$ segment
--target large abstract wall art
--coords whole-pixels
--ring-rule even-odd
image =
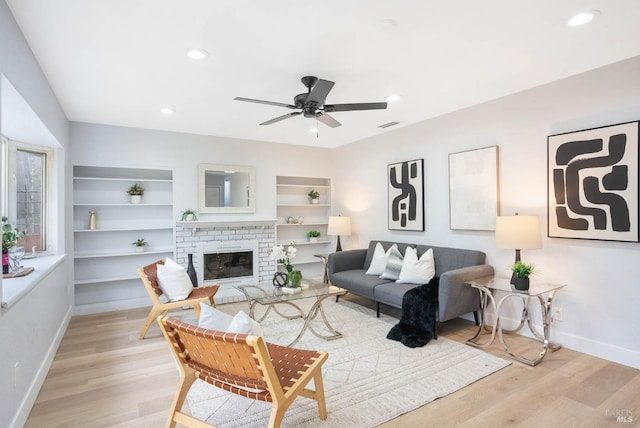
[[[639,121],[550,136],[548,138],[548,237],[555,237],[631,242],[639,242],[639,209],[638,205],[639,187],[638,165],[639,159]]]
[[[388,165],[388,197],[389,201],[388,224],[388,229],[393,230],[424,231],[424,182],[423,159],[419,159],[398,163]]]
[[[484,230],[488,231],[495,230],[496,218],[499,214],[498,205],[498,145],[484,148],[449,154],[449,199],[450,229],[455,230]]]

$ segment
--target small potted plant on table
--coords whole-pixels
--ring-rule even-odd
[[[309,242],[313,243],[317,243],[320,236],[321,235],[319,231],[315,230],[312,230],[307,233],[307,237],[309,238]]]
[[[144,193],[144,188],[142,187],[137,183],[135,183],[127,190],[127,194],[130,195],[130,200],[132,204],[139,204]]]
[[[525,263],[521,261],[516,261],[511,267],[513,274],[511,282],[514,286],[516,290],[525,291],[529,289],[530,285],[530,276],[534,270],[534,265]]]

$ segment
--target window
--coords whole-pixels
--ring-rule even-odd
[[[35,146],[3,139],[2,144],[3,169],[7,175],[2,177],[3,191],[3,212],[17,228],[26,231],[26,235],[19,243],[29,253],[33,247],[36,251],[44,251],[47,247],[46,235],[47,223],[47,194],[48,184],[47,179],[51,152],[48,148]]]

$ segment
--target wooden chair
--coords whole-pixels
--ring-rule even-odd
[[[176,422],[191,427],[209,426],[200,420],[181,412],[182,405],[191,386],[197,378],[230,392],[253,399],[273,403],[268,427],[279,427],[286,411],[298,395],[317,400],[320,419],[325,420],[327,416],[322,376],[322,366],[328,357],[328,353],[316,351],[291,348],[264,342],[261,336],[228,333],[200,328],[169,317],[159,317],[158,322],[180,368],[181,381],[173,401],[166,427],[175,427]],[[315,390],[307,389],[306,386],[313,378]]]
[[[218,290],[219,285],[196,287],[186,299],[178,301],[165,302],[161,302],[159,298],[163,293],[158,284],[157,277],[157,264],[164,264],[164,260],[160,260],[138,269],[138,273],[152,302],[152,308],[146,320],[139,338],[143,340],[152,322],[160,315],[165,315],[169,310],[193,304],[198,320],[200,316],[200,307],[199,303],[208,301],[211,305],[215,307],[214,296]]]

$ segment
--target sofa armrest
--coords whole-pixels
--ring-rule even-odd
[[[349,250],[331,253],[328,258],[328,273],[330,278],[332,273],[357,269],[363,269],[367,251],[367,249],[356,249],[354,250]]]
[[[477,290],[464,284],[467,281],[477,278],[494,275],[494,268],[490,265],[485,264],[471,266],[453,270],[444,273],[440,276],[439,289],[439,321],[446,321],[480,309],[480,298]]]

